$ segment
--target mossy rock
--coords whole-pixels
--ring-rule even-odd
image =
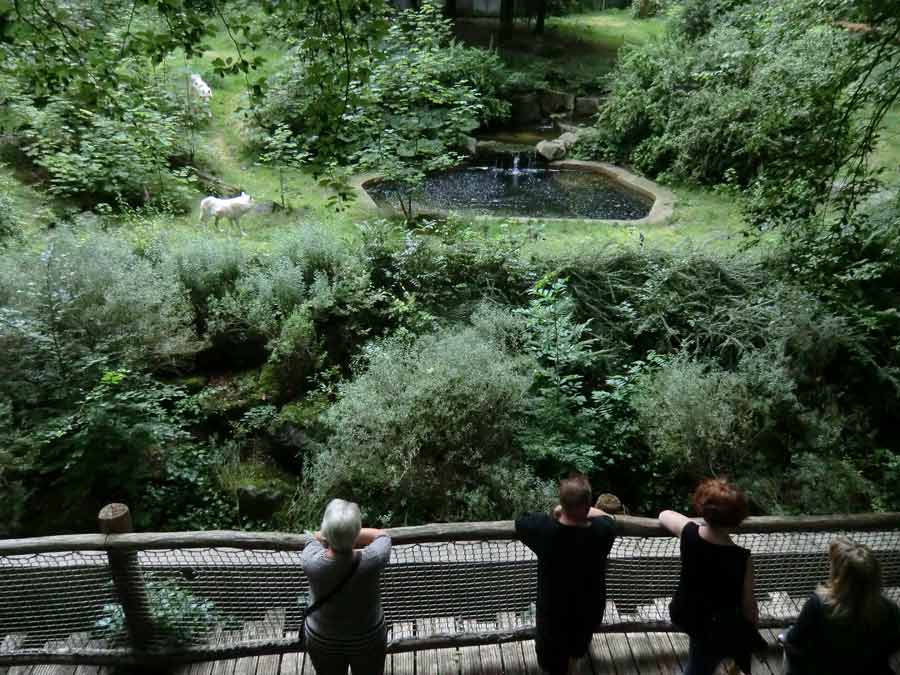
[[[242,516],[255,520],[268,520],[287,505],[293,493],[293,489],[285,489],[283,485],[274,484],[265,486],[247,485],[238,487],[236,493],[239,511]]]
[[[260,385],[259,371],[251,371],[231,377],[215,380],[211,377],[207,385],[197,396],[201,410],[210,415],[217,414],[232,418],[238,417],[249,409],[269,402],[269,396]]]
[[[196,394],[203,390],[208,385],[208,376],[199,374],[179,377],[171,381],[171,384],[182,387],[190,394]]]
[[[305,429],[319,424],[319,417],[329,406],[329,402],[326,396],[317,394],[306,398],[286,404],[280,410],[276,420],[276,424],[288,424]]]

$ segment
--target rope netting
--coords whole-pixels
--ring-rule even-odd
[[[132,588],[142,589],[137,602],[130,602],[128,618],[119,602],[107,554],[102,551],[73,551],[0,556],[0,659],[9,664],[18,658],[67,654],[104,655],[110,659],[134,652],[127,631],[129,624],[152,626],[145,648],[214,656],[233,647],[266,645],[279,651],[295,651],[302,609],[307,600],[308,586],[300,564],[301,551],[225,548],[138,550],[123,580]],[[415,641],[453,633],[494,634],[501,640],[526,638],[534,622],[536,558],[525,546],[512,539],[396,544],[382,581],[382,598],[393,649],[411,648]],[[605,630],[661,630],[669,628],[668,606],[680,572],[677,538],[624,536],[617,538],[608,562],[608,600],[604,622]],[[819,582],[827,578],[827,545],[840,532],[735,534],[735,542],[752,550],[761,618],[769,625],[787,625]],[[873,548],[882,564],[887,594],[900,600],[900,530],[846,533],[855,540]]]

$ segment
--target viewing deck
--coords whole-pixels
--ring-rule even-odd
[[[105,533],[0,541],[0,675],[79,675],[106,673],[114,666],[146,666],[149,672],[188,675],[303,675],[314,672],[297,636],[308,589],[300,561],[306,538],[298,534],[230,532],[130,533],[130,524],[120,529],[103,525]],[[537,564],[533,553],[515,539],[512,522],[456,523],[391,529],[394,546],[382,579],[382,600],[388,632],[388,675],[487,675],[539,673],[533,642]],[[682,673],[689,641],[670,624],[668,606],[677,584],[680,567],[678,540],[664,531],[655,519],[624,517],[617,519],[618,534],[607,564],[607,606],[579,675],[634,675]],[[780,673],[780,654],[774,634],[795,620],[803,603],[828,573],[827,548],[834,535],[845,534],[872,548],[881,563],[886,595],[900,600],[900,514],[863,514],[820,517],[750,518],[734,533],[735,542],[752,550],[761,623],[771,648],[755,662],[754,673]]]
[[[385,675],[541,675],[532,640],[511,643],[429,650],[387,655]],[[621,633],[617,634],[595,634],[588,655],[579,664],[577,675],[668,675],[682,673],[686,661],[688,638],[682,633]],[[303,652],[195,663],[174,668],[170,671],[174,675],[316,675],[311,663]],[[96,666],[35,665],[12,667],[7,675],[106,675],[112,672],[110,667]],[[753,675],[781,675],[781,649],[776,642],[777,631],[763,628],[762,633],[770,646],[768,652],[753,657]],[[725,675],[726,669],[721,666],[717,674]]]

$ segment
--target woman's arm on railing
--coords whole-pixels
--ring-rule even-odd
[[[388,534],[387,530],[372,528],[362,528],[354,544],[354,548],[363,548],[367,546],[380,536],[387,536]]]
[[[677,511],[669,510],[665,510],[659,514],[658,519],[661,526],[676,537],[680,537],[684,526],[692,520]]]

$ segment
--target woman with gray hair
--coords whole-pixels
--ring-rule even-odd
[[[307,612],[305,626],[307,651],[318,675],[346,675],[349,666],[353,675],[383,675],[386,634],[380,595],[380,576],[390,557],[391,539],[383,529],[361,528],[361,518],[358,504],[334,498],[326,508],[320,531],[307,541],[302,554],[302,566],[309,580],[312,604]]]

